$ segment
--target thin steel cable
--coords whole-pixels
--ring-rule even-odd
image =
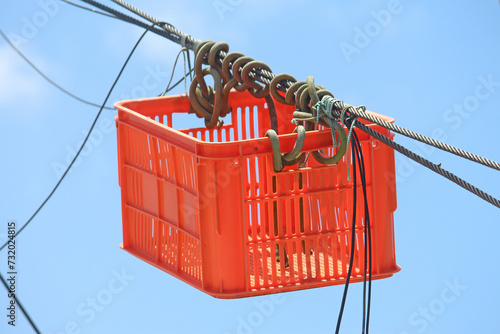
[[[186,36],[185,46],[189,49],[194,51],[196,47],[201,41],[189,35],[182,33],[171,24],[159,20],[122,1],[114,0],[113,1],[138,15],[157,24],[161,24],[162,29],[154,27],[151,31],[176,43],[182,45],[182,36]],[[93,0],[81,0],[87,3],[107,12],[126,22],[145,28],[147,28],[148,24],[120,12],[114,9]],[[250,72],[251,77],[260,82],[266,84],[270,84],[275,75],[271,72],[264,69],[257,69]],[[290,87],[290,83],[286,81],[285,85],[279,85],[278,89],[284,93]],[[220,51],[218,59],[220,65],[227,54],[223,51]]]
[[[71,5],[77,7],[81,9],[87,10],[92,12],[116,19],[120,19],[119,18],[113,15],[109,14],[105,12],[99,11],[92,8],[86,7],[75,3],[71,1],[65,0],[58,0]]]
[[[116,19],[121,20],[121,18],[111,14],[80,5],[68,0],[58,0],[73,6],[106,16]],[[182,78],[171,87],[168,87],[160,96],[164,95],[179,85],[186,78]],[[142,16],[147,19],[151,22],[154,23],[158,22],[158,24],[162,22],[147,14],[141,11]],[[189,74],[192,81],[193,77],[192,75],[193,71],[191,65],[191,60],[188,51],[188,65],[190,69]],[[90,104],[100,107],[100,105],[90,102]],[[114,108],[110,107],[104,107],[107,109],[114,110]],[[165,24],[171,24],[163,22]]]
[[[114,2],[141,17],[156,25],[164,27],[167,30],[173,34],[177,35],[181,37],[184,35],[187,37],[188,35],[183,33],[178,30],[171,24],[167,22],[161,21],[152,16],[125,2],[120,0],[111,0]]]
[[[127,3],[123,1],[119,0],[111,0],[114,2],[134,13],[151,22],[157,25],[161,22],[160,21],[152,16]]]
[[[47,81],[54,86],[64,93],[81,102],[90,105],[97,107],[101,107],[101,105],[85,100],[73,94],[62,87],[56,83],[48,77],[21,52],[10,40],[0,28],[0,34],[7,42],[14,51],[24,60],[38,73]],[[110,110],[115,110],[111,107],[106,106],[103,108]]]
[[[87,134],[82,144],[71,162],[53,189],[31,217],[29,219],[17,232],[14,236],[14,238],[18,236],[30,223],[38,213],[44,206],[49,200],[58,188],[61,183],[80,154],[87,142],[103,110],[105,105],[109,98],[112,92],[123,72],[130,59],[137,47],[144,37],[149,30],[148,28],[141,36],[134,46],[127,58],[119,73],[109,91]],[[0,249],[0,252],[8,243],[7,241]]]
[[[420,134],[397,125],[393,124],[371,115],[358,108],[350,107],[348,111],[352,114],[362,118],[405,136],[448,152],[469,160],[500,171],[500,163],[494,161],[480,156],[434,139]],[[336,102],[334,107],[340,108],[342,104],[340,102]]]
[[[160,94],[159,96],[165,96],[163,95],[169,92],[179,85],[181,82],[185,80],[185,78],[183,77],[180,79],[173,85],[165,91]],[[195,69],[191,69],[191,71],[187,74],[191,74],[194,70]]]
[[[111,14],[115,16],[121,20],[129,23],[134,24],[143,28],[151,29],[151,31],[162,36],[167,38],[177,43],[176,39],[171,36],[170,32],[160,28],[156,27],[151,28],[151,24],[143,22],[130,16],[120,12],[112,8],[102,4],[96,1],[90,0],[82,0],[82,1],[94,6]]]
[[[152,32],[164,37],[178,44],[182,44],[181,41],[184,34],[179,31],[171,24],[158,21],[158,25],[161,23],[161,28],[157,27],[151,27],[149,23],[144,22],[122,13],[112,8],[93,0],[80,0],[94,6],[111,14],[126,22],[134,24],[144,28],[150,29]],[[191,35],[186,35],[186,47],[194,51],[195,47],[201,41],[194,39]]]
[[[391,140],[387,137],[372,129],[362,123],[358,122],[356,126],[363,131],[406,156],[418,163],[428,168],[442,176],[448,179],[486,201],[500,209],[500,200],[499,200],[478,188],[457,176],[426,159]]]
[[[122,0],[111,0],[114,2],[125,8],[130,11],[155,24],[160,25],[160,23],[164,23],[164,29],[181,38],[181,40],[176,42],[179,44],[182,44],[182,36],[186,36],[186,39],[192,38],[193,42],[192,46],[194,46],[201,41],[196,40],[191,36],[183,33],[174,27],[172,24],[159,21],[159,20],[148,14],[129,4]],[[264,69],[260,69],[252,72],[252,73],[255,78],[259,78],[259,81],[266,84],[270,84],[272,79],[274,78],[274,74]],[[222,62],[227,54],[223,51],[219,53],[218,61],[222,66]]]
[[[492,196],[486,193],[469,183],[428,160],[427,160],[384,136],[363,124],[358,121],[357,127],[369,134],[374,133],[379,134],[376,138],[391,147],[398,150],[401,153],[409,157],[415,161],[443,176],[456,183],[465,189],[471,192],[490,203],[500,208],[500,201]],[[324,96],[315,106],[316,109],[327,108],[327,114],[332,118],[336,120],[343,118],[342,114],[346,111],[346,106],[343,101],[334,98],[330,96]],[[349,109],[350,117],[359,117],[363,118],[367,117],[368,120],[377,123],[377,118],[367,114],[362,110],[365,108],[348,106],[347,109]],[[379,138],[381,136],[385,138],[383,140]],[[384,121],[388,125],[392,125],[389,123]]]
[[[174,62],[174,63],[170,79],[165,90],[160,96],[163,96],[168,92],[176,86],[170,88],[170,85],[172,81],[174,76],[177,63],[182,52],[184,59],[184,77],[180,81],[184,80],[185,84],[185,91],[186,95],[188,95],[187,91],[186,84],[187,75],[192,72],[195,69],[190,69],[189,73],[187,72],[186,71],[186,57],[184,52],[187,52],[189,56],[189,52],[187,48],[183,47],[182,47],[180,51],[178,53]]]
[[[34,331],[38,334],[42,333],[40,331],[31,317],[22,304],[17,296],[13,292],[13,297],[16,302],[21,310],[23,312]],[[10,291],[8,284],[0,272],[0,279],[7,290],[8,291]]]

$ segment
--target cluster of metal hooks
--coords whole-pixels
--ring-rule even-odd
[[[334,96],[321,85],[315,85],[313,78],[309,77],[306,81],[298,81],[289,74],[281,74],[274,77],[269,84],[261,84],[256,81],[256,74],[264,71],[271,72],[270,68],[266,63],[258,61],[239,52],[229,52],[229,46],[226,42],[203,41],[197,45],[195,52],[194,76],[189,91],[189,95],[191,103],[191,112],[205,119],[205,126],[209,129],[222,126],[223,122],[220,118],[231,112],[228,102],[229,92],[233,89],[240,92],[247,91],[257,98],[262,98],[266,100],[271,120],[270,129],[266,134],[270,139],[273,147],[274,167],[276,171],[282,170],[283,166],[292,165],[306,160],[305,154],[301,151],[304,143],[306,131],[317,130],[319,125],[332,128],[332,135],[333,147],[337,147],[337,153],[332,157],[325,157],[318,151],[312,152],[314,158],[319,162],[325,164],[332,164],[338,162],[345,154],[347,147],[347,142],[344,128],[329,115],[318,112],[315,106],[324,96]],[[286,154],[281,153],[278,137],[278,123],[274,100],[284,104],[296,105],[297,109],[293,115],[296,124],[297,140],[293,150]],[[204,78],[209,75],[213,78],[214,86],[208,86]],[[289,86],[284,96],[279,93],[282,87]],[[340,145],[337,140],[335,133],[339,133]],[[221,62],[221,54],[226,54]],[[210,65],[204,69],[202,65]]]
[[[219,118],[226,116],[231,110],[228,103],[229,93],[233,88],[240,92],[247,91],[257,98],[264,98],[267,103],[271,122],[270,127],[277,132],[278,127],[275,104],[270,93],[270,89],[268,84],[264,85],[257,83],[253,75],[252,70],[259,68],[270,70],[268,66],[264,63],[245,56],[241,53],[237,52],[228,53],[229,49],[228,43],[223,42],[205,41],[198,44],[195,51],[195,63],[194,67],[195,75],[191,83],[189,94],[191,105],[191,112],[196,113],[197,116],[205,119],[205,126],[209,129],[223,126],[223,121]],[[214,87],[207,85],[204,77],[208,75],[211,76],[214,82]],[[219,61],[219,55],[222,51],[227,54],[222,62]],[[202,65],[210,65],[204,69]]]

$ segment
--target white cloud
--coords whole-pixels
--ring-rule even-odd
[[[0,45],[0,104],[3,108],[0,108],[0,113],[9,112],[13,112],[12,108],[17,106],[20,102],[25,106],[14,111],[21,116],[30,116],[27,114],[32,114],[38,112],[35,106],[39,104],[46,94],[48,84],[17,54],[7,44]],[[40,65],[43,63],[38,59],[29,59]]]

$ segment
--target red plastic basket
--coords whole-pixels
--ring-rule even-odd
[[[198,128],[178,130],[173,128],[173,113],[188,113],[190,104],[186,96],[159,97],[119,102],[115,104],[118,111],[117,121],[119,178],[122,196],[123,240],[121,247],[130,253],[210,295],[220,298],[236,298],[346,283],[351,246],[355,247],[352,282],[362,281],[364,265],[363,219],[364,205],[358,205],[354,246],[351,241],[352,185],[347,179],[346,158],[333,165],[320,165],[311,158],[305,168],[287,167],[281,172],[274,172],[271,143],[264,133],[271,127],[265,100],[253,98],[249,93],[232,92],[229,99],[231,122],[215,129]],[[394,173],[394,151],[364,133],[358,131],[365,163],[372,234],[372,279],[387,278],[400,269],[395,262],[393,227],[393,213],[396,208],[396,194]],[[290,122],[294,107],[276,104],[279,123],[280,143],[283,152],[291,152],[297,136],[291,133],[295,126]],[[330,155],[332,142],[330,129],[307,132],[303,152],[323,149]],[[389,136],[389,131],[371,124],[376,130]],[[358,191],[359,200],[362,204],[362,191]],[[391,122],[389,117],[376,115]]]

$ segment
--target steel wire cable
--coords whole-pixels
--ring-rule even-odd
[[[123,1],[119,0],[111,0],[114,2],[127,9],[131,11],[154,24],[158,25],[160,22],[159,20],[150,15],[127,3]],[[169,24],[172,28],[173,26]]]
[[[360,117],[385,128],[410,138],[421,142],[464,158],[483,165],[500,171],[500,163],[480,156],[453,146],[418,133],[412,131],[369,114],[359,108],[349,107],[349,112],[354,115]],[[342,109],[342,104],[339,102],[335,102],[334,105],[339,113]]]
[[[491,160],[442,142],[390,123],[368,114],[360,110],[353,108],[350,111],[357,116],[370,121],[393,131],[413,139],[472,161],[500,171],[500,163]],[[164,36],[181,45],[181,36],[188,36],[185,38],[194,41],[191,45],[193,48],[201,41],[194,39],[191,35],[186,35],[178,30],[172,24],[165,24],[163,28],[176,38]],[[269,85],[275,76],[272,72],[261,68],[250,71],[250,76],[256,80]],[[159,20],[129,4],[122,0],[111,0],[118,4],[151,22],[158,24]],[[93,0],[82,0],[100,8],[112,12],[115,16],[127,18],[126,20],[131,23],[144,25],[145,24],[127,16],[106,6],[100,4]],[[277,89],[285,93],[290,86],[290,81],[284,81],[284,83],[278,85]],[[220,50],[217,59],[221,65],[223,60],[227,55],[226,51]]]
[[[435,164],[401,145],[393,141],[387,137],[374,130],[362,123],[358,122],[355,127],[357,127],[371,136],[377,139],[386,145],[394,149],[418,163],[428,168],[442,176],[448,179],[486,201],[500,209],[500,202],[499,200],[471,184],[452,173]]]
[[[178,44],[182,44],[182,36],[185,35],[187,36],[185,46],[190,49],[194,50],[196,46],[200,41],[193,38],[192,36],[184,34],[179,31],[169,23],[158,21],[158,24],[162,23],[161,27],[156,27],[158,26],[151,27],[150,23],[147,23],[134,18],[110,7],[93,0],[80,0],[94,6],[111,14],[126,22],[131,23],[146,29],[150,29],[152,32],[164,37]]]
[[[100,14],[111,18],[118,19],[120,19],[119,18],[113,15],[109,14],[105,12],[99,11],[92,8],[87,7],[80,5],[68,0],[58,0],[65,3],[79,8],[82,9],[90,11],[94,13]]]

